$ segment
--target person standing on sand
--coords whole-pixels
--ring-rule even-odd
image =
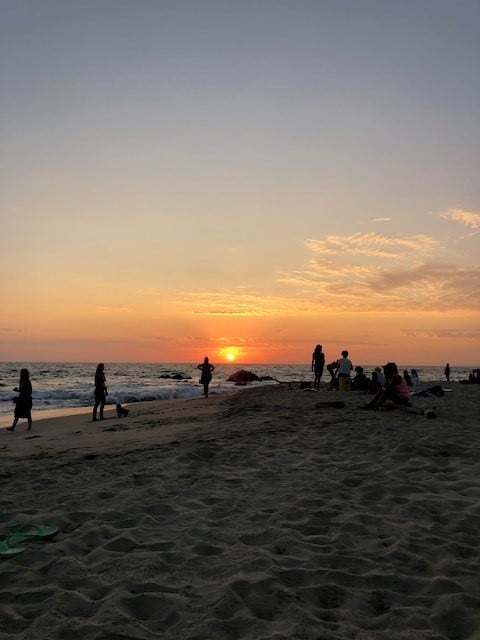
[[[106,379],[104,373],[104,364],[100,363],[97,367],[95,375],[95,385],[94,396],[95,402],[93,412],[93,421],[97,421],[97,409],[100,408],[100,420],[104,420],[104,414],[103,416],[104,409],[106,402],[106,397],[108,393],[106,385]]]
[[[25,418],[28,422],[27,430],[32,429],[32,419],[31,415],[32,403],[32,387],[29,375],[29,371],[23,367],[20,372],[19,387],[13,390],[19,393],[18,397],[13,400],[16,404],[14,412],[14,418],[12,426],[7,428],[7,430],[13,432],[17,423],[20,418]]]
[[[451,372],[449,363],[446,363],[444,374],[446,378],[447,383],[450,383],[450,376]]]
[[[198,365],[197,369],[201,370],[200,384],[203,384],[204,394],[206,398],[208,397],[209,385],[212,379],[212,373],[215,368],[214,365],[210,364],[208,357],[205,357],[204,362]]]
[[[321,378],[322,377],[325,363],[325,355],[322,350],[322,345],[316,345],[316,346],[312,355],[312,363],[311,367],[314,374],[314,388],[319,390],[320,386]]]
[[[349,353],[347,350],[341,351],[342,358],[337,361],[337,377],[346,377],[350,378],[350,374],[353,369],[353,365],[351,361],[348,357]]]

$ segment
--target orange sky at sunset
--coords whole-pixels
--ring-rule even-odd
[[[329,361],[348,348],[354,363],[455,364],[480,366],[480,85],[474,82],[480,65],[479,2],[340,2],[311,1],[246,3],[205,0],[178,2],[8,1],[2,3],[4,31],[0,45],[1,123],[0,358],[4,361],[101,361],[198,362],[207,354],[213,362],[264,363],[309,363],[314,345],[321,343]]]

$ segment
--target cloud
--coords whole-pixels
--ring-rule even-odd
[[[331,236],[318,240],[308,239],[305,245],[314,253],[306,268],[281,274],[278,282],[293,287],[304,296],[318,301],[327,310],[382,311],[480,310],[480,266],[464,267],[435,259],[434,254],[439,242],[428,235],[393,236],[371,232],[344,236]]]
[[[371,232],[346,236],[330,235],[322,239],[308,239],[305,243],[311,253],[309,261],[304,267],[280,273],[277,279],[278,295],[266,295],[251,288],[221,289],[214,291],[180,292],[175,296],[179,304],[195,314],[219,317],[253,317],[292,316],[336,312],[399,311],[413,313],[423,311],[480,311],[480,266],[463,266],[446,262],[435,257],[436,250],[441,247],[440,242],[427,235],[390,235]]]
[[[374,218],[373,221],[376,222],[385,222],[390,221],[393,219],[390,217],[381,217],[377,218]]]
[[[425,329],[419,330],[405,329],[400,332],[407,337],[416,339],[429,338],[434,338],[452,340],[480,340],[480,329],[476,330],[472,329],[465,330],[461,329]]]
[[[225,290],[190,292],[186,291],[178,294],[179,304],[188,308],[191,313],[210,316],[237,317],[270,317],[274,315],[296,313],[301,306],[306,307],[305,302],[288,298],[264,295],[257,292],[250,292],[242,290]]]
[[[452,220],[459,223],[472,229],[480,229],[480,211],[470,211],[457,208],[453,208],[441,213],[441,217],[448,220]]]
[[[323,240],[308,239],[305,244],[313,252],[325,255],[342,256],[362,256],[402,260],[407,258],[409,253],[422,251],[423,254],[432,252],[438,242],[428,235],[402,236],[393,236],[372,232],[368,233],[359,233],[349,236],[328,236]]]

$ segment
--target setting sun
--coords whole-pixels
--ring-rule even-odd
[[[235,347],[228,347],[223,349],[222,349],[220,353],[222,358],[226,360],[228,362],[234,362],[237,358],[239,355],[239,350]]]

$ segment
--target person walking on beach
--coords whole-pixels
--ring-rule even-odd
[[[322,345],[316,345],[316,346],[312,355],[312,362],[311,367],[314,374],[314,388],[319,390],[320,386],[321,378],[322,377],[325,363],[325,355],[322,350]]]
[[[103,416],[104,409],[106,402],[106,397],[108,393],[106,385],[106,379],[104,373],[104,363],[99,363],[96,370],[94,383],[95,385],[94,396],[95,402],[93,412],[93,421],[97,421],[97,409],[100,408],[100,420],[104,420],[104,414]]]
[[[444,374],[446,378],[447,383],[450,383],[450,376],[451,372],[449,363],[446,363]]]
[[[198,365],[197,369],[201,370],[200,384],[203,384],[204,395],[207,399],[208,396],[209,388],[209,384],[212,379],[212,373],[215,368],[209,361],[208,357],[205,357],[203,363]]]
[[[31,415],[32,405],[32,387],[28,369],[22,368],[20,372],[19,388],[15,387],[14,391],[19,393],[18,397],[14,399],[15,404],[14,417],[13,423],[11,427],[7,427],[7,430],[13,432],[18,421],[21,418],[27,419],[28,423],[27,431],[32,428],[32,419]]]

